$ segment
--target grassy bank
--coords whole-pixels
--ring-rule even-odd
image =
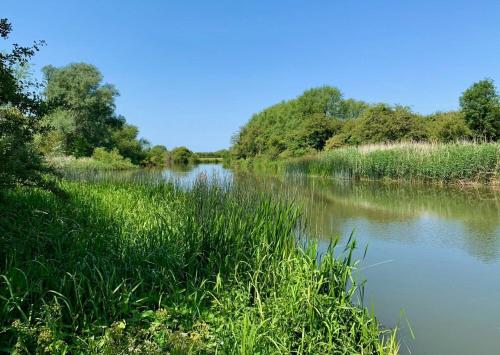
[[[481,144],[465,143],[442,144],[416,143],[403,143],[401,144],[381,144],[356,147],[339,148],[312,156],[293,159],[268,162],[264,160],[240,164],[241,166],[259,170],[267,170],[277,173],[302,173],[308,175],[375,180],[383,179],[453,183],[473,183],[496,184],[500,181],[500,143],[485,143]]]
[[[221,157],[197,157],[196,160],[197,163],[204,164],[215,164],[222,163],[224,159]]]
[[[130,160],[124,159],[97,159],[94,157],[86,157],[76,158],[72,156],[50,156],[45,158],[49,166],[53,167],[60,171],[64,170],[81,171],[96,171],[119,170],[135,169],[139,167],[131,163]]]
[[[349,247],[343,257],[335,259],[330,251],[317,263],[315,244],[300,247],[295,238],[300,215],[296,208],[245,189],[200,182],[187,192],[169,184],[160,185],[75,182],[63,182],[62,187],[70,196],[64,200],[36,189],[19,189],[1,194],[0,215],[0,348],[4,351],[70,353],[160,353],[214,352],[250,354],[259,353],[396,353],[394,332],[382,332],[375,318],[364,309],[353,305],[352,299],[358,288],[350,281],[354,267]]]

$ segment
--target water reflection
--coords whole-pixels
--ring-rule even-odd
[[[348,229],[360,229],[358,223],[369,229],[372,238],[401,243],[413,243],[418,242],[440,246],[455,247],[466,250],[469,254],[484,261],[498,260],[500,253],[500,193],[488,188],[468,189],[422,185],[390,184],[371,182],[356,182],[295,177],[280,178],[274,178],[275,182],[269,183],[262,179],[255,179],[263,186],[270,186],[273,193],[280,194],[285,190],[304,206],[305,215],[312,235],[326,236],[333,235],[345,235]]]
[[[270,178],[250,176],[240,177],[238,181],[249,180],[269,193],[292,199],[303,206],[309,235],[317,235],[320,239],[320,248],[325,249],[332,234],[345,238],[354,230],[359,244],[369,246],[368,255],[360,265],[359,278],[368,280],[365,292],[365,305],[374,306],[375,312],[382,324],[393,327],[400,319],[400,311],[404,310],[411,324],[412,332],[403,319],[400,326],[401,353],[422,354],[498,354],[497,340],[500,335],[500,307],[497,300],[500,296],[500,193],[491,189],[466,189],[420,185],[355,182],[292,176],[281,178]],[[356,256],[362,258],[364,250],[360,248]]]

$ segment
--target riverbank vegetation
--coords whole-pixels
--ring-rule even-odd
[[[284,165],[286,172],[295,173],[299,172],[311,175],[322,176],[334,176],[346,178],[377,180],[386,178],[397,180],[453,182],[460,183],[500,183],[500,143],[485,143],[481,144],[471,143],[428,144],[422,143],[414,144],[383,144],[341,148],[322,153],[313,158],[299,158],[287,161]]]
[[[296,235],[300,215],[298,210],[285,202],[274,201],[247,188],[237,188],[199,180],[191,190],[183,190],[170,183],[150,184],[63,182],[61,188],[68,194],[65,200],[43,190],[20,188],[3,192],[0,216],[0,260],[0,309],[2,350],[26,352],[173,353],[199,352],[250,353],[332,352],[345,353],[396,353],[397,346],[392,332],[381,333],[380,326],[372,315],[352,302],[359,289],[351,278],[355,265],[350,257],[355,242],[349,242],[345,255],[335,258],[330,250],[317,262],[316,245],[297,242]]]
[[[500,160],[497,141],[500,137],[500,96],[491,80],[483,80],[474,84],[464,92],[460,99],[460,110],[423,115],[414,112],[408,107],[398,105],[374,104],[344,98],[338,89],[327,86],[308,90],[295,99],[281,102],[254,115],[250,120],[234,137],[231,153],[234,166],[287,166],[294,171],[298,165],[303,172],[329,176],[336,175],[370,178],[416,179],[446,181],[469,180],[486,182],[498,179],[498,167]]]
[[[229,158],[229,151],[225,149],[224,149],[213,152],[196,152],[196,158],[198,162],[203,163],[221,163],[228,160]]]

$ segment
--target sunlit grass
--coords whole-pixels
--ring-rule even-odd
[[[182,189],[171,183],[63,182],[62,187],[68,194],[68,199],[62,199],[40,190],[21,189],[4,193],[0,207],[0,340],[0,348],[7,351],[64,353],[163,353],[215,352],[248,354],[289,353],[396,353],[398,347],[394,331],[382,331],[374,316],[361,307],[353,305],[353,297],[359,290],[351,276],[356,264],[351,258],[355,242],[350,241],[342,257],[334,257],[332,247],[319,260],[316,244],[297,240],[300,230],[301,211],[291,204],[274,200],[249,188],[199,180],[190,190]]]
[[[466,182],[497,183],[500,177],[500,143],[485,143],[481,144],[469,143],[454,143],[450,144],[428,143],[402,143],[400,144],[382,144],[354,147],[341,148],[322,153],[317,156],[303,158],[287,161],[282,164],[282,169],[288,172],[299,172],[312,175],[373,179],[385,179],[448,182]]]

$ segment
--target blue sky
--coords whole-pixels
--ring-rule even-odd
[[[488,77],[498,81],[500,77],[500,1],[428,0],[376,0],[313,1],[275,0],[150,1],[70,0],[38,1],[0,0],[0,17],[8,17],[15,27],[11,39],[25,45],[35,39],[45,39],[48,45],[35,57],[36,70],[47,64],[61,66],[73,62],[87,62],[96,65],[103,73],[105,81],[116,85],[121,94],[117,101],[117,111],[140,128],[141,135],[155,144],[165,144],[168,148],[185,145],[196,151],[209,151],[228,147],[232,135],[256,112],[278,101],[295,97],[308,88],[325,84],[339,87],[346,96],[368,101],[405,104],[422,113],[457,108],[460,93],[473,82]]]

